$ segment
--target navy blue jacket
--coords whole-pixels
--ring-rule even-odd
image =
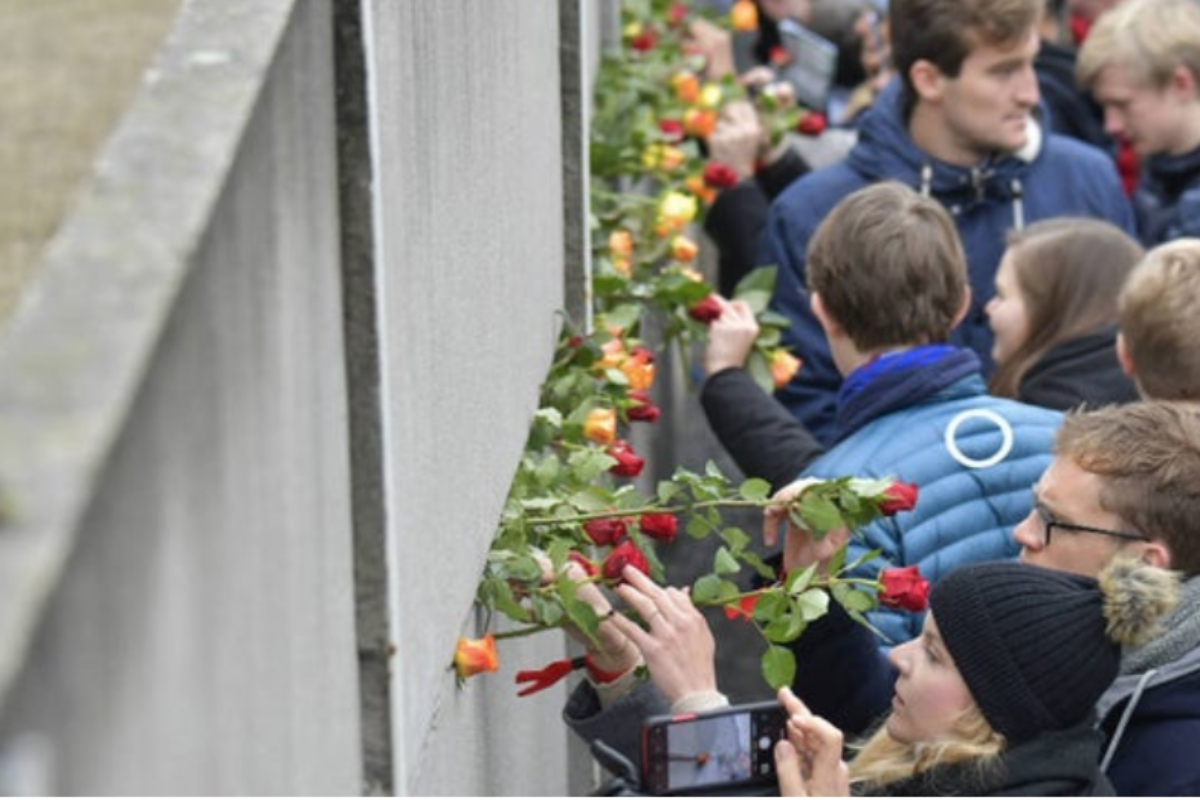
[[[1200,796],[1200,708],[1200,648],[1155,672],[1121,677],[1101,702],[1102,726],[1115,750],[1106,772],[1120,796]],[[1117,736],[1122,717],[1132,704],[1132,710],[1124,730]],[[1147,680],[1142,692],[1138,692],[1138,684],[1144,676]]]
[[[772,307],[792,321],[783,338],[805,364],[793,381],[776,395],[823,443],[831,440],[835,393],[841,382],[820,326],[810,310],[806,282],[806,248],[816,227],[839,201],[854,191],[881,180],[892,179],[927,191],[952,212],[967,254],[973,307],[954,335],[954,342],[976,351],[990,374],[992,337],[983,308],[994,292],[994,276],[1009,228],[1056,216],[1075,215],[1103,218],[1134,234],[1133,216],[1110,157],[1096,148],[1057,134],[1042,135],[1040,127],[1032,124],[1030,142],[1021,155],[998,156],[970,169],[934,160],[914,145],[901,114],[901,84],[893,80],[862,119],[858,141],[845,161],[812,172],[796,181],[775,200],[770,208],[759,263],[779,265]]]
[[[1134,204],[1140,240],[1148,248],[1177,238],[1200,236],[1200,147],[1182,156],[1156,156],[1145,162],[1134,198]]]

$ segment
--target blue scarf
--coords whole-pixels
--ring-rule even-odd
[[[835,442],[839,442],[874,419],[896,410],[917,404],[964,378],[981,372],[981,363],[975,352],[943,344],[919,346],[899,352],[881,355],[852,372],[844,381],[838,393],[835,423]]]

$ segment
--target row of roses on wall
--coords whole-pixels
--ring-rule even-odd
[[[665,575],[654,545],[674,541],[681,529],[691,538],[720,537],[711,570],[691,586],[694,603],[724,607],[728,615],[752,623],[767,642],[762,661],[765,680],[775,687],[792,682],[795,660],[786,645],[826,612],[831,595],[858,619],[875,605],[881,587],[883,600],[915,608],[923,600],[919,578],[906,573],[886,576],[887,584],[845,576],[852,566],[838,559],[827,576],[810,569],[779,577],[753,551],[749,534],[724,522],[721,509],[764,506],[770,501],[767,482],[753,478],[735,485],[710,462],[702,474],[680,467],[648,493],[637,487],[646,462],[629,441],[631,426],[657,424],[663,412],[652,400],[659,352],[673,346],[683,361],[706,338],[707,326],[720,312],[711,285],[693,265],[702,249],[691,233],[717,194],[737,181],[731,169],[707,158],[704,144],[724,104],[747,95],[734,79],[705,80],[703,59],[689,52],[683,35],[692,17],[706,12],[669,0],[625,0],[622,5],[622,48],[604,56],[596,84],[590,146],[593,322],[566,319],[477,591],[477,601],[486,611],[486,634],[479,639],[460,638],[453,663],[459,680],[498,668],[497,640],[570,626],[592,637],[601,621],[588,604],[576,598],[577,584],[562,573],[567,561],[578,563],[593,582],[610,585],[621,580],[622,569],[629,564],[661,581]],[[885,481],[848,477],[811,486],[789,505],[793,520],[819,534],[841,527],[857,528],[878,516],[910,509],[916,492]],[[769,267],[750,274],[735,293],[752,306],[762,330],[746,367],[766,392],[789,381],[801,364],[779,343],[785,321],[767,308],[775,275]],[[779,106],[764,92],[755,102],[776,139],[805,119],[804,110]],[[740,0],[725,18],[708,18],[735,31],[758,25],[753,2]],[[738,586],[749,572],[758,573],[765,587],[748,591]],[[540,689],[546,683],[544,671],[533,674]]]

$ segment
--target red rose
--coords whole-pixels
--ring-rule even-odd
[[[649,566],[645,556],[632,541],[626,540],[613,549],[605,560],[602,567],[602,574],[607,579],[621,582],[623,569],[628,565],[647,575]]]
[[[675,539],[678,527],[678,521],[675,515],[666,513],[645,514],[640,517],[638,524],[641,532],[650,538],[670,543]]]
[[[771,48],[768,55],[768,60],[771,65],[777,69],[785,66],[791,63],[792,59],[790,52],[784,46],[776,46]]]
[[[706,186],[717,189],[731,188],[737,185],[739,178],[735,170],[725,163],[718,161],[711,161],[706,166],[703,173],[703,180]]]
[[[618,462],[608,470],[617,476],[634,478],[642,472],[645,462],[643,458],[639,457],[628,442],[621,440],[617,440],[607,449],[607,454]]]
[[[930,589],[929,583],[920,575],[918,567],[914,565],[902,568],[889,568],[881,570],[879,578],[882,587],[878,595],[879,603],[883,606],[916,612],[925,610]]]
[[[598,569],[595,563],[576,551],[573,551],[568,554],[568,561],[578,564],[584,571],[588,577],[595,577],[598,573]]]
[[[660,131],[668,143],[677,144],[683,141],[685,133],[682,123],[674,119],[664,119],[659,121],[658,126]]]
[[[632,421],[639,421],[652,423],[657,421],[661,415],[660,409],[652,403],[646,390],[631,390],[628,397],[635,402],[626,409],[627,420]]]
[[[912,510],[915,506],[918,494],[918,486],[897,481],[884,491],[884,499],[879,505],[879,512],[885,516],[893,516],[898,512]]]
[[[669,7],[667,18],[668,24],[673,27],[680,27],[686,19],[689,11],[687,3],[681,2],[675,2]]]
[[[798,122],[796,126],[797,132],[803,135],[812,136],[817,136],[824,132],[827,126],[827,121],[825,115],[819,112],[809,112],[802,117]]]
[[[736,606],[726,605],[724,608],[724,612],[727,618],[731,620],[743,619],[747,620],[751,620],[755,609],[762,595],[758,593],[747,595],[742,597]]]
[[[599,546],[611,546],[616,544],[627,536],[627,529],[624,520],[617,518],[592,519],[583,524],[584,532],[592,542]]]
[[[635,51],[643,53],[653,49],[657,43],[657,38],[656,33],[653,28],[647,27],[643,32],[633,38],[630,43],[631,48]]]
[[[687,312],[690,317],[706,325],[719,318],[722,312],[722,308],[715,295],[710,294],[702,300],[696,303],[689,308]]]

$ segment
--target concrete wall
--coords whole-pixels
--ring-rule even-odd
[[[393,665],[393,724],[395,791],[414,794],[560,793],[565,789],[565,730],[558,721],[559,692],[524,701],[515,699],[512,672],[562,656],[562,640],[501,647],[502,674],[472,681],[460,692],[446,666],[457,635],[479,633],[471,611],[474,592],[553,350],[563,293],[564,225],[558,5],[554,0],[434,3],[378,0],[365,4],[375,157],[376,237],[389,554],[391,631],[397,650]]]
[[[575,306],[585,278],[585,64],[595,62],[594,10],[573,0],[191,0],[146,79],[141,95],[98,161],[96,175],[50,248],[0,347],[0,794],[345,794],[548,795],[585,791],[591,774],[558,718],[565,688],[517,700],[511,675],[563,655],[562,637],[546,635],[501,647],[502,671],[457,687],[448,666],[457,636],[478,634],[474,590],[552,352],[560,307]]]

